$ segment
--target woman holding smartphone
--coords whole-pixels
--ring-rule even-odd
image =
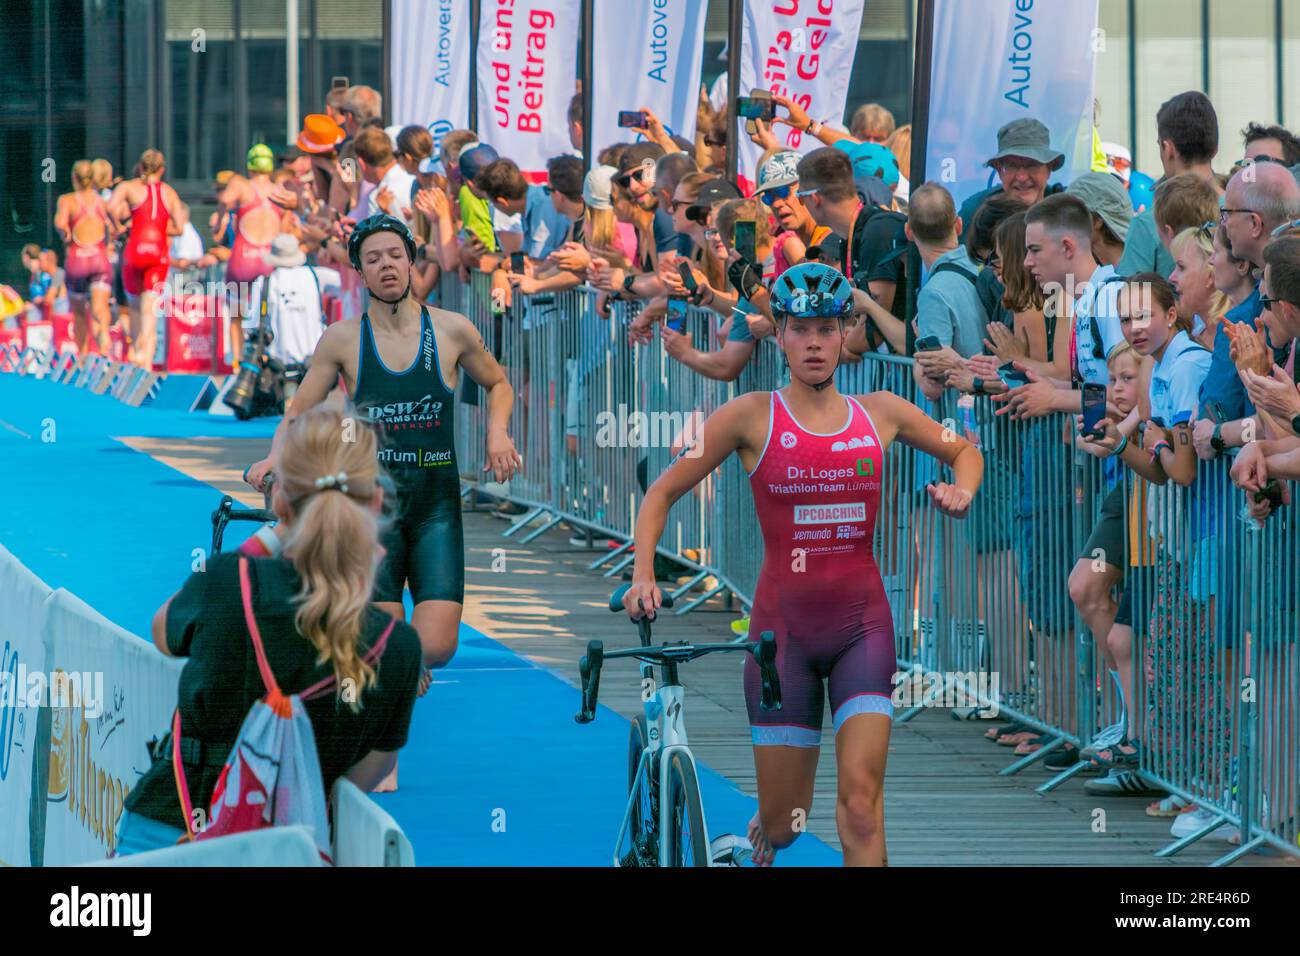
[[[926,487],[934,506],[949,516],[964,518],[981,481],[984,464],[978,448],[945,430],[915,406],[890,392],[845,397],[833,383],[854,301],[850,284],[838,270],[820,263],[804,263],[778,277],[770,293],[779,344],[790,367],[791,383],[777,392],[750,392],[727,403],[705,420],[695,441],[646,492],[635,530],[636,562],[624,605],[634,619],[655,613],[662,600],[653,569],[653,556],[673,503],[697,486],[734,453],[748,472],[764,540],[765,556],[752,611],[751,635],[774,631],[784,709],[765,713],[760,707],[760,681],[755,663],[747,660],[744,680],[758,782],[759,811],[748,828],[756,864],[767,865],[798,836],[797,817],[811,808],[825,702],[821,681],[828,677],[839,779],[836,815],[846,865],[883,865],[886,860],[883,820],[883,783],[891,720],[895,657],[892,617],[872,546],[887,448],[896,440],[928,453],[953,470],[954,483],[936,482]]]

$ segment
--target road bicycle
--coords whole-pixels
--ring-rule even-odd
[[[755,643],[743,638],[723,644],[697,644],[687,641],[651,644],[651,620],[645,616],[636,622],[641,646],[606,652],[600,640],[589,641],[586,654],[580,661],[581,710],[574,719],[583,724],[595,719],[602,666],[608,659],[633,658],[641,662],[644,711],[632,720],[627,759],[628,800],[614,848],[614,865],[628,867],[739,866],[750,855],[743,842],[728,834],[709,841],[695,760],[689,746],[685,725],[685,692],[678,679],[678,666],[712,653],[739,651],[752,654],[760,669],[762,710],[781,710],[781,694],[776,665],[776,644],[773,632],[765,631]],[[630,583],[615,590],[608,605],[613,613],[625,612],[622,602]],[[664,594],[662,608],[669,609],[674,605],[670,595]],[[654,667],[661,668],[660,678],[655,680]]]

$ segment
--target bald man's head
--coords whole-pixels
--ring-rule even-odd
[[[955,239],[957,231],[957,213],[953,199],[947,189],[935,182],[927,182],[911,192],[908,207],[908,225],[917,242],[929,245],[942,245]]]
[[[1258,268],[1263,268],[1263,251],[1273,229],[1300,216],[1300,187],[1287,169],[1278,163],[1258,162],[1242,167],[1230,180],[1224,199],[1223,224],[1233,257],[1250,261]]]
[[[1269,231],[1300,216],[1300,186],[1287,168],[1280,164],[1271,162],[1255,162],[1239,170],[1233,178],[1234,182],[1239,180],[1239,192],[1245,208],[1257,213],[1263,221],[1265,230]]]

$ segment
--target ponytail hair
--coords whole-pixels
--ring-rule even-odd
[[[294,515],[283,553],[293,564],[303,585],[294,599],[297,606],[295,621],[299,633],[318,649],[317,664],[331,663],[341,691],[348,680],[356,690],[350,706],[358,711],[362,691],[376,682],[375,671],[357,652],[372,596],[378,563],[379,518],[372,507],[379,480],[376,434],[356,413],[318,406],[289,421],[277,473],[279,487]]]

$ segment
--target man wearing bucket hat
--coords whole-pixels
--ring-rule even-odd
[[[1133,214],[1133,209],[1127,190],[1119,177],[1108,172],[1090,172],[1076,179],[1067,189],[1067,193],[1076,196],[1083,201],[1092,216],[1093,224],[1092,252],[1101,265],[1116,265],[1122,257]]]
[[[297,238],[290,233],[279,233],[263,257],[270,270],[269,275],[256,279],[251,288],[249,313],[244,321],[245,333],[251,333],[260,323],[262,295],[267,293],[267,322],[273,336],[267,350],[270,357],[284,365],[305,364],[309,361],[324,330],[323,295],[330,291],[337,295],[341,292],[341,277],[336,269],[309,266]]]
[[[289,221],[286,208],[291,197],[284,189],[273,184],[270,175],[274,168],[274,154],[266,144],[256,144],[248,150],[246,161],[247,176],[233,175],[218,197],[218,215],[229,213],[233,221],[234,238],[225,278],[230,297],[230,339],[233,357],[237,358],[242,350],[241,318],[248,315],[249,287],[252,282],[271,271],[265,257],[273,239]]]
[[[1051,146],[1051,134],[1042,122],[1033,118],[1021,118],[1004,125],[998,132],[998,152],[984,164],[995,170],[1000,180],[999,184],[970,196],[962,205],[959,215],[963,222],[969,222],[982,203],[992,195],[1003,192],[1031,206],[1039,202],[1046,196],[1064,191],[1064,184],[1048,184],[1051,173],[1063,168],[1065,155]]]

